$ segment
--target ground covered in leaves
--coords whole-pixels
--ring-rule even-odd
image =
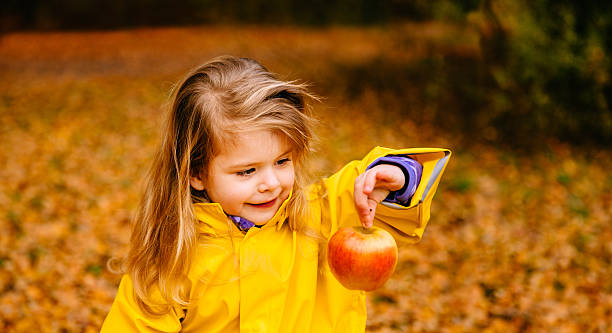
[[[481,133],[454,134],[439,130],[426,114],[437,111],[426,104],[397,105],[392,97],[376,89],[351,90],[337,70],[373,63],[413,63],[432,53],[468,56],[478,55],[478,40],[473,33],[438,23],[377,28],[335,28],[315,29],[244,27],[204,27],[73,33],[17,33],[0,36],[0,258],[0,332],[97,332],[114,298],[119,278],[106,270],[107,259],[126,253],[130,219],[139,197],[142,176],[157,142],[163,111],[173,84],[190,68],[210,57],[227,53],[255,58],[284,78],[307,80],[324,100],[313,108],[319,120],[319,147],[312,164],[317,175],[328,175],[350,160],[362,156],[375,145],[395,147],[435,146],[451,148],[454,154],[435,197],[429,226],[420,244],[401,247],[398,270],[384,288],[369,295],[367,332],[609,332],[612,328],[612,228],[612,194],[612,151],[578,148],[552,142],[536,152],[520,152],[483,144],[457,144]],[[402,117],[402,109],[422,108],[423,117]],[[401,91],[418,97],[419,81]]]

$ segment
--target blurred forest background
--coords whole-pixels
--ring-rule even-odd
[[[312,164],[317,177],[328,175],[350,160],[361,157],[375,145],[395,147],[433,146],[451,148],[454,153],[434,200],[431,222],[420,244],[401,247],[399,268],[385,287],[369,295],[367,332],[612,332],[612,172],[612,87],[611,83],[612,3],[599,1],[505,0],[260,1],[164,0],[23,1],[5,0],[0,5],[0,332],[96,332],[112,304],[119,278],[106,270],[107,259],[126,253],[130,220],[140,196],[142,178],[159,138],[161,121],[174,83],[192,67],[219,54],[253,57],[284,78],[306,81],[323,100],[313,107],[319,121],[319,145]]]

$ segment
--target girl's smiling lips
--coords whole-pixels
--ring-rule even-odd
[[[265,202],[258,204],[249,203],[249,205],[259,208],[268,208],[274,206],[274,205],[276,202],[277,198],[274,199],[270,201],[266,202]]]

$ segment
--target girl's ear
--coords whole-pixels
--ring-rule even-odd
[[[195,175],[197,176],[191,176],[190,179],[190,184],[195,190],[199,191],[203,191],[205,186],[204,185],[204,181],[202,180],[200,175]]]

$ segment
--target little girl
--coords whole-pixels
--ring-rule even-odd
[[[365,292],[345,289],[331,274],[325,258],[327,241],[339,227],[353,225],[378,226],[388,230],[398,241],[417,242],[421,237],[429,217],[431,201],[451,152],[444,149],[399,149],[374,148],[362,161],[352,161],[336,174],[306,187],[304,164],[311,147],[312,129],[307,103],[311,96],[302,85],[279,80],[254,60],[226,56],[214,59],[191,72],[176,88],[162,144],[156,155],[148,177],[148,184],[133,226],[130,249],[120,268],[124,273],[115,300],[101,330],[106,332],[364,332],[366,321]]]

